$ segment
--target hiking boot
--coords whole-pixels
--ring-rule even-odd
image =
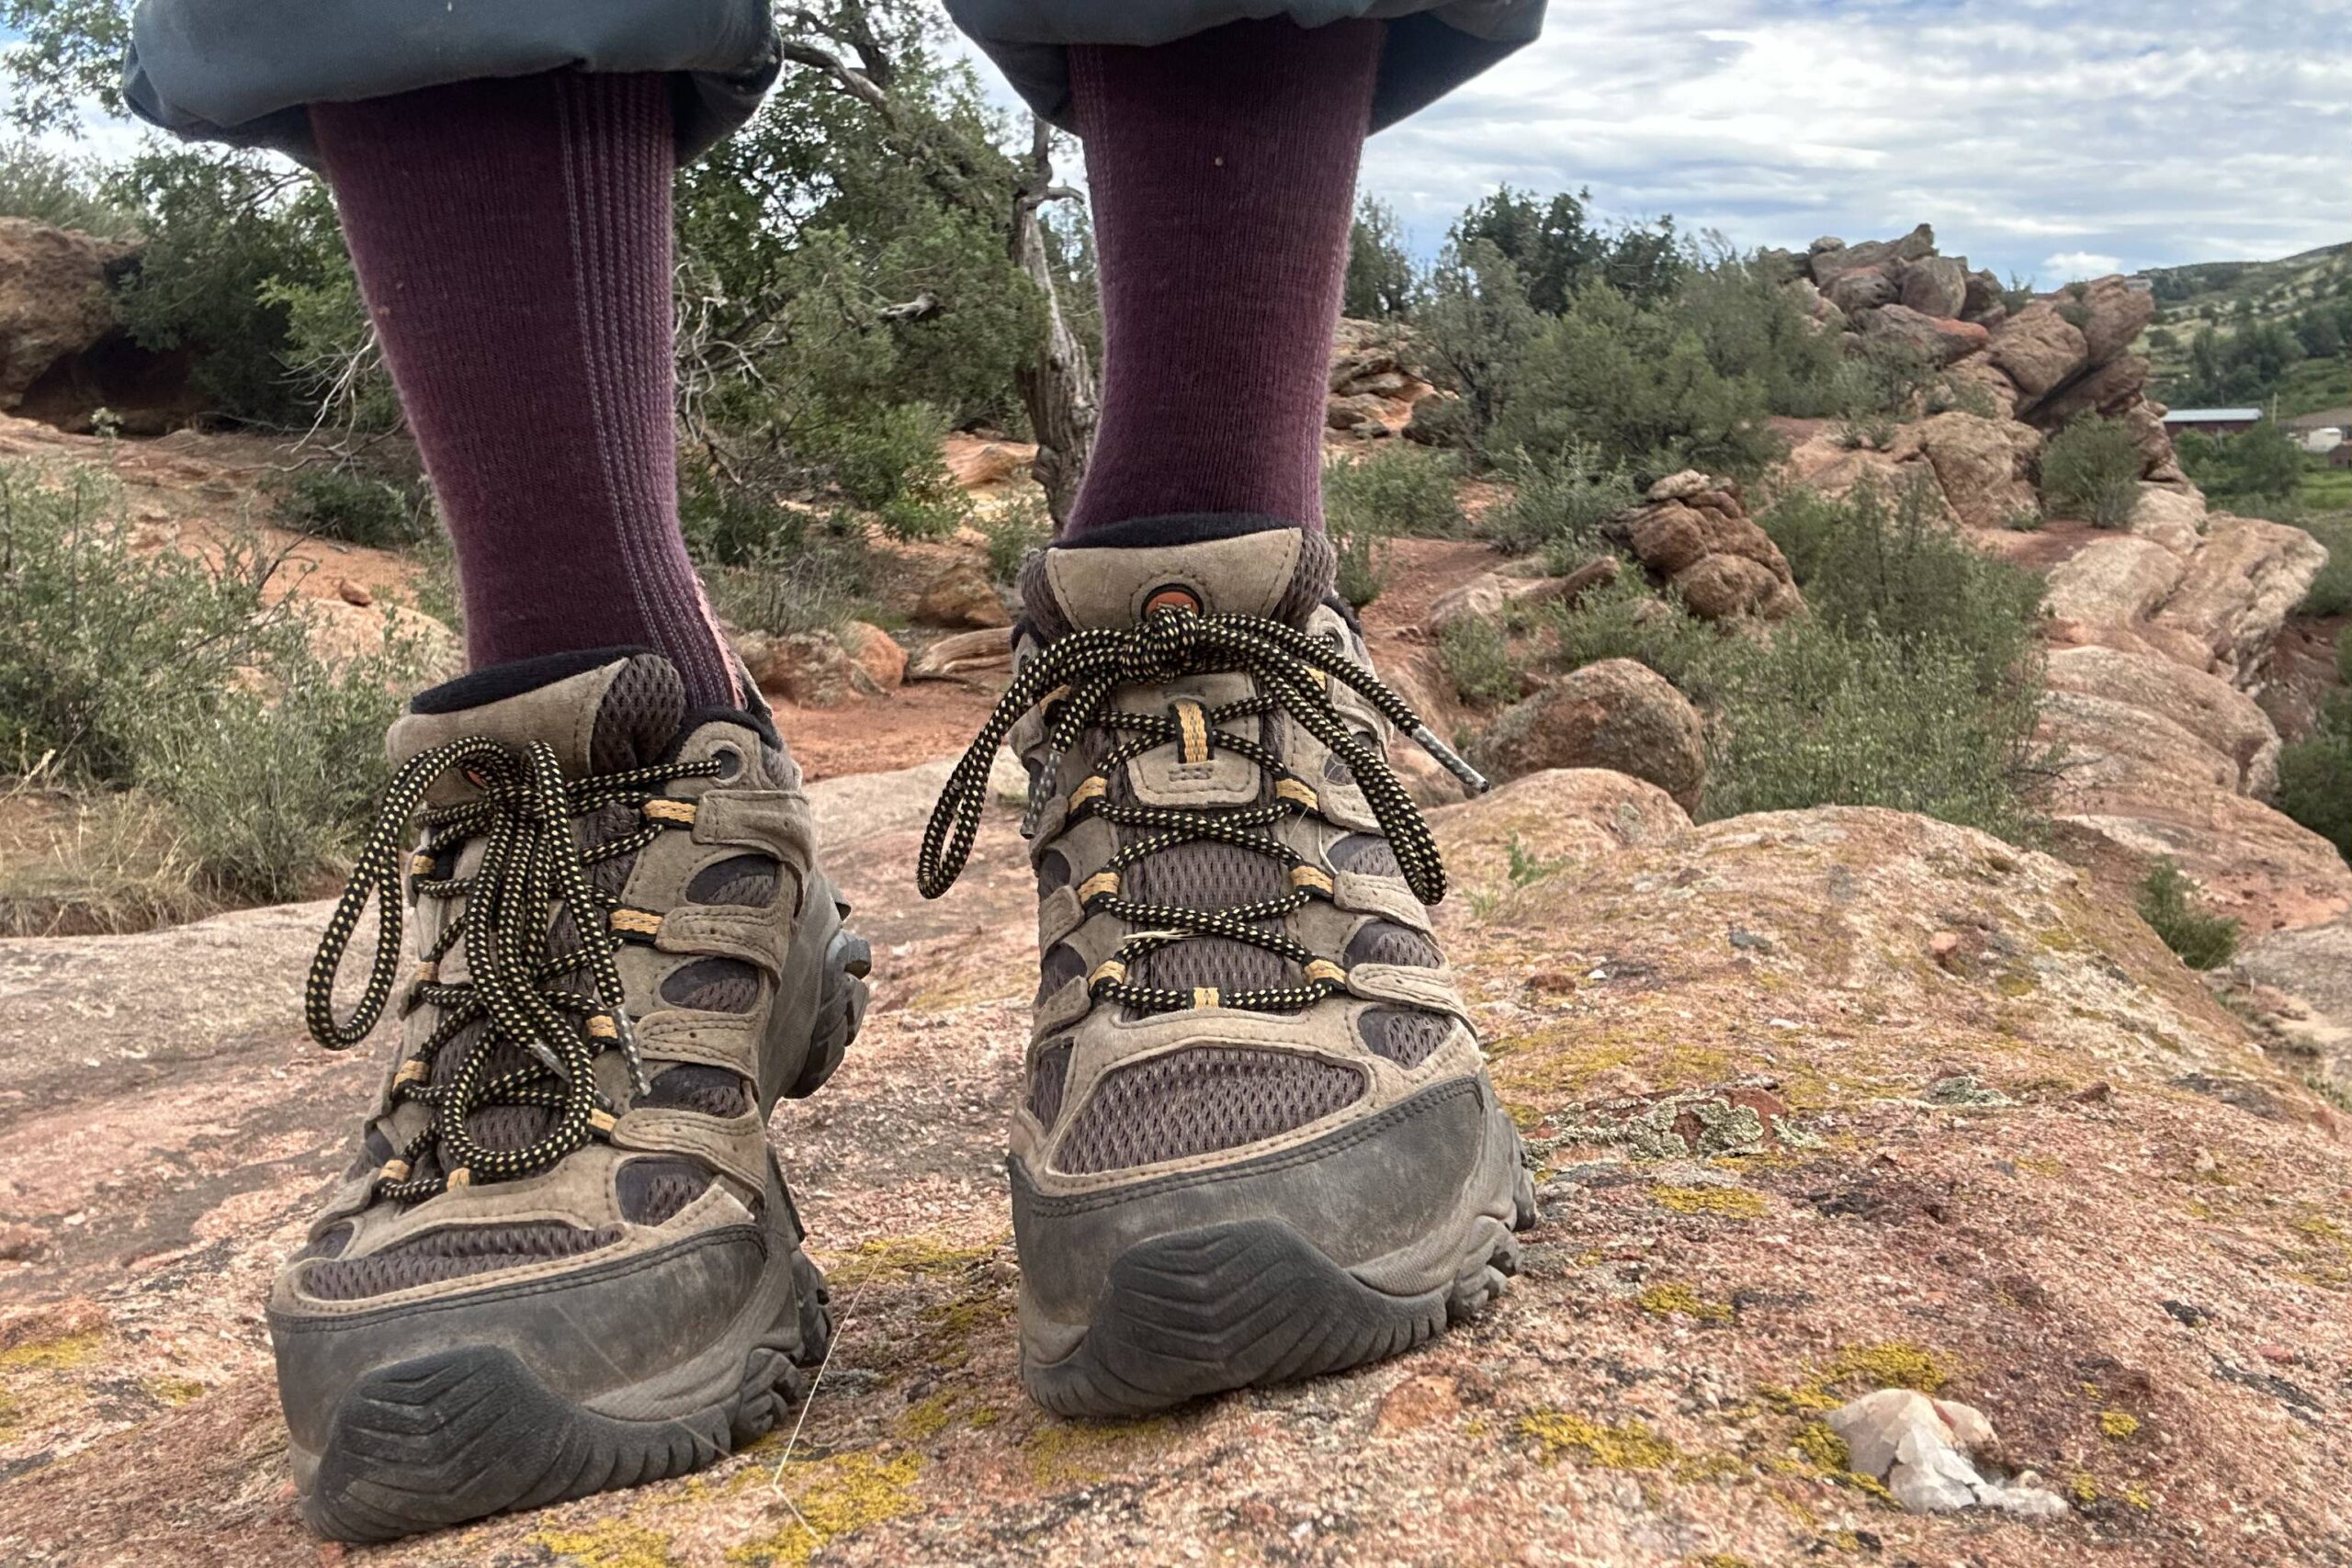
[[[1044,553],[1026,570],[1014,682],[950,781],[922,846],[922,890],[937,897],[959,871],[980,817],[993,750],[1007,740],[1029,766],[1042,974],[1009,1163],[1021,1279],[1019,1319],[1023,1382],[1041,1405],[1066,1416],[1125,1416],[1220,1391],[1331,1372],[1405,1351],[1487,1303],[1518,1266],[1514,1230],[1532,1222],[1532,1183],[1429,923],[1444,882],[1435,842],[1385,759],[1406,736],[1477,788],[1485,787],[1371,671],[1360,630],[1331,596],[1333,553],[1324,537],[1249,518],[1148,520]]]
[[[371,1541],[693,1471],[762,1434],[799,1393],[829,1342],[826,1294],[764,1134],[776,1098],[808,1094],[830,1076],[863,1018],[868,959],[815,860],[801,778],[764,712],[690,711],[678,673],[659,655],[621,649],[549,657],[479,671],[420,695],[388,737],[395,772],[382,817],[330,922],[306,990],[311,1031],[331,1049],[356,1044],[388,1007],[401,1019],[401,1045],[349,1170],[277,1281],[267,1314],[303,1514],[325,1536]],[[355,1012],[336,1018],[334,980],[370,897],[379,901],[379,945]]]

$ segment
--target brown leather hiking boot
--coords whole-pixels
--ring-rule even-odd
[[[322,942],[307,994],[311,1032],[331,1048],[356,1044],[388,1006],[401,1018],[401,1046],[349,1171],[277,1282],[268,1314],[302,1509],[316,1529],[345,1540],[379,1540],[697,1469],[769,1428],[825,1352],[826,1297],[763,1130],[776,1098],[808,1094],[830,1076],[862,1020],[867,957],[818,867],[799,775],[764,713],[688,713],[679,676],[659,655],[623,649],[556,657],[482,671],[419,696],[388,739],[397,771],[383,814]],[[369,897],[379,900],[380,942],[357,1010],[339,1021],[331,993]],[[401,942],[403,904],[414,913],[413,948]]]
[[[1401,732],[1484,787],[1370,671],[1361,634],[1329,597],[1333,555],[1321,535],[1231,518],[1152,520],[1046,552],[1028,568],[1014,682],[948,784],[923,846],[921,884],[933,897],[954,880],[977,829],[992,752],[1007,739],[1030,766],[1043,974],[1009,1164],[1021,1274],[1023,1379],[1039,1403],[1063,1415],[1144,1412],[1217,1391],[1317,1375],[1401,1352],[1483,1305],[1518,1266],[1514,1231],[1532,1220],[1532,1186],[1428,919],[1444,887],[1435,843],[1385,759]]]

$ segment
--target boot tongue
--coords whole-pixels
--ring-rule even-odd
[[[1325,536],[1270,521],[1263,528],[1220,537],[1183,536],[1232,519],[1167,520],[1154,543],[1148,520],[1115,525],[1104,535],[1118,543],[1080,542],[1049,548],[1024,571],[1023,603],[1046,637],[1079,629],[1125,629],[1135,626],[1167,595],[1189,596],[1204,614],[1251,615],[1300,626],[1332,589],[1334,555]]]
[[[422,693],[389,732],[388,751],[395,768],[424,750],[457,739],[484,735],[519,748],[537,740],[549,745],[565,774],[574,776],[627,771],[660,761],[673,744],[688,713],[684,683],[670,661],[657,654],[621,649],[559,656],[492,667]]]

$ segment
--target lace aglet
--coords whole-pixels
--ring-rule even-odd
[[[1485,794],[1491,789],[1491,783],[1442,739],[1424,723],[1416,725],[1411,738],[1474,795]]]

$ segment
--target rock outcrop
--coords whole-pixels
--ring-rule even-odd
[[[1656,582],[1677,591],[1692,615],[1708,621],[1750,616],[1766,621],[1782,620],[1803,606],[1786,558],[1769,536],[1748,517],[1737,484],[1686,470],[1656,482],[1640,505],[1602,525],[1602,537],[1630,553]]]
[[[109,271],[133,251],[133,246],[18,218],[0,218],[0,410],[15,411],[34,385],[54,370],[91,350],[115,330],[115,316],[106,290]]]
[[[1703,792],[1707,759],[1703,724],[1693,706],[1671,683],[1641,663],[1623,658],[1600,660],[1549,681],[1538,692],[1506,711],[1477,745],[1475,761],[1492,777],[1505,780],[1552,769],[1583,768],[1616,771],[1657,785],[1687,810],[1696,810]]]
[[[1344,318],[1336,329],[1329,377],[1328,429],[1337,434],[1375,439],[1406,434],[1423,400],[1448,400],[1410,367],[1401,328],[1397,323]]]
[[[644,1565],[1283,1562],[1607,1563],[1630,1568],[1872,1560],[2047,1568],[2123,1562],[2298,1565],[2352,1558],[2336,1483],[2352,1466],[2352,1432],[2336,1416],[2352,1365],[2342,1205],[2352,1160],[2336,1112],[2276,1066],[2134,917],[2064,864],[1969,831],[1886,811],[1823,809],[1691,826],[1660,791],[1611,773],[1539,773],[1434,819],[1457,887],[1438,915],[1538,1174],[1539,1212],[1520,1280],[1487,1315],[1393,1363],[1120,1427],[1057,1422],[1022,1398],[1012,1360],[1015,1283],[1000,1153],[1035,976],[1029,876],[1010,804],[993,803],[971,874],[946,900],[917,899],[904,869],[945,765],[815,786],[819,834],[881,963],[867,1031],[825,1093],[781,1111],[774,1128],[843,1326],[806,1420],[700,1476],[587,1499],[365,1552],[380,1568],[464,1562]],[[340,1168],[381,1059],[300,1042],[300,988],[324,905],[253,911],[150,936],[0,943],[0,1178],[9,1224],[0,1235],[0,1561],[70,1564],[179,1561],[311,1568],[322,1555],[296,1521],[260,1307],[271,1271]],[[1923,1393],[1980,1480],[2060,1499],[2064,1510],[1912,1512],[1862,1470],[1898,1471],[1862,1425],[1823,1417],[1888,1389]]]

